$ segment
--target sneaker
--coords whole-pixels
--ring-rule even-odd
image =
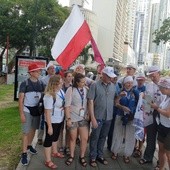
[[[27,164],[28,166],[28,162],[27,153],[22,153],[21,160],[22,165],[26,166]]]
[[[37,154],[37,152],[31,145],[27,147],[28,151],[32,154]]]

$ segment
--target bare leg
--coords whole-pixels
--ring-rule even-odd
[[[85,156],[86,148],[87,148],[87,144],[89,132],[88,131],[88,127],[79,127],[78,131],[79,129],[80,141],[80,156],[81,158]]]
[[[23,148],[23,153],[26,153],[27,152],[28,140],[28,134],[23,134],[22,140],[23,144],[22,142]]]
[[[70,156],[73,157],[74,157],[75,145],[76,145],[77,133],[77,128],[76,128],[72,130],[70,130]]]
[[[58,153],[57,147],[58,141],[54,142],[52,142],[52,153]]]
[[[159,166],[160,170],[163,170],[165,165],[166,159],[166,155],[164,147],[164,144],[158,141],[159,149],[159,154],[158,152],[159,158]]]
[[[35,129],[31,129],[29,133],[28,134],[28,145],[32,145],[32,142],[35,135]]]
[[[166,149],[166,153],[168,164],[170,170],[170,151],[167,151]]]
[[[52,161],[51,160],[51,147],[44,147],[44,150],[46,162]]]

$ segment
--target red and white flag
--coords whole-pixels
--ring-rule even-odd
[[[74,6],[71,13],[59,31],[55,38],[53,46],[51,50],[52,57],[61,65],[63,69],[68,69],[68,68],[75,60],[79,55],[90,40],[92,40],[94,45],[94,40],[91,34],[91,32],[88,25],[84,19],[84,17],[77,5],[74,5]],[[94,52],[95,53],[97,47],[96,45]],[[97,50],[99,53],[98,49]]]

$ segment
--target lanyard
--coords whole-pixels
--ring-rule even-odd
[[[77,90],[81,98],[82,102],[82,108],[83,106],[84,98],[84,94],[83,95],[77,87]],[[84,89],[83,92],[84,93]]]
[[[57,92],[57,94],[64,102],[65,98],[62,92],[61,91],[60,89],[60,94],[61,94],[60,96]]]
[[[62,92],[61,91],[60,89],[60,94],[61,94],[60,96],[57,92],[57,94],[62,100],[62,107],[64,107],[65,103],[65,98]]]

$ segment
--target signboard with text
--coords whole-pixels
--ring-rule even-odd
[[[14,96],[14,100],[18,100],[19,89],[21,82],[22,82],[28,78],[29,78],[28,67],[30,64],[30,63],[34,62],[41,68],[42,68],[41,76],[40,78],[46,75],[46,70],[45,70],[48,60],[48,59],[43,57],[39,57],[31,58],[27,56],[16,56],[15,73],[15,81]]]

